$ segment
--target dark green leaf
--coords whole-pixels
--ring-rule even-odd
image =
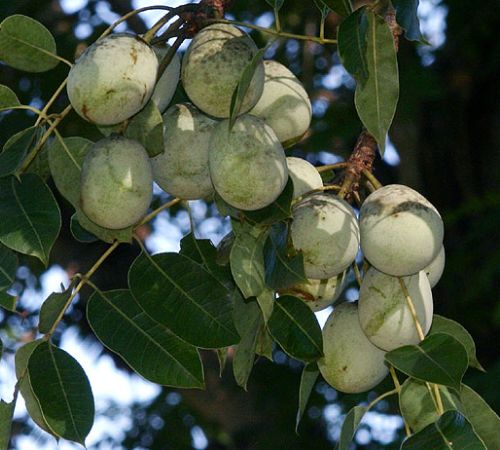
[[[365,7],[361,7],[346,18],[340,25],[338,31],[338,50],[339,56],[344,67],[359,83],[364,82],[368,77],[368,67],[366,51],[366,31],[366,22]]]
[[[0,85],[0,110],[7,110],[13,107],[21,105],[18,99],[16,94],[8,87],[4,85]]]
[[[257,338],[255,353],[260,356],[267,358],[271,363],[273,360],[273,341],[272,337],[269,332],[265,322],[261,322]]]
[[[0,450],[9,450],[9,443],[11,432],[12,421],[15,407],[15,401],[8,403],[0,399]]]
[[[268,322],[269,331],[274,338],[280,345],[286,353],[295,358],[306,362],[318,360],[323,354],[323,347],[321,330],[314,314],[309,307],[296,297],[287,295],[279,297],[275,302],[272,314]]]
[[[18,259],[15,253],[14,253],[6,247],[0,244],[0,292],[4,291],[10,287],[13,283],[15,279],[15,276],[18,265]]]
[[[17,297],[13,296],[10,295],[4,292],[0,292],[0,307],[1,307],[12,312],[16,312],[16,307]]]
[[[307,404],[317,379],[319,374],[319,370],[316,363],[305,364],[301,376],[299,391],[299,402],[297,414],[296,419],[296,425],[295,429],[298,433],[298,428],[303,415],[306,409]]]
[[[314,3],[320,12],[323,21],[325,19],[328,14],[332,11],[329,7],[324,4],[322,0],[314,0]]]
[[[468,365],[468,360],[466,351],[462,344],[450,335],[441,333],[437,333],[429,336],[418,345],[409,345],[398,348],[386,354],[385,359],[395,367],[408,375],[420,380],[444,385],[455,389],[460,390],[461,381]]]
[[[55,435],[83,444],[93,424],[94,416],[94,401],[90,385],[86,375],[79,363],[69,354],[47,342],[43,342],[34,349],[28,361],[28,370],[31,387],[48,426]]]
[[[144,312],[128,290],[115,290],[106,292],[95,292],[90,298],[87,305],[87,318],[92,329],[101,342],[108,348],[122,357],[130,366],[134,370],[146,379],[162,385],[186,388],[200,388],[204,387],[202,364],[197,350],[174,335],[166,328],[153,320]]]
[[[104,228],[96,224],[89,219],[80,208],[76,208],[76,218],[81,227],[85,230],[94,235],[101,240],[108,243],[112,243],[116,240],[120,242],[129,243],[131,242],[133,233],[133,228],[132,226],[122,229],[110,229]]]
[[[392,4],[396,10],[396,21],[405,31],[405,36],[408,40],[417,41],[424,43],[426,42],[421,33],[419,21],[417,14],[419,0],[392,0]]]
[[[288,242],[288,224],[280,221],[272,226],[264,246],[265,281],[267,286],[275,290],[283,289],[294,285],[298,283],[308,282],[304,272],[304,266],[303,255],[300,253],[292,257],[288,255],[287,240]]]
[[[41,128],[33,126],[17,133],[10,137],[8,141],[4,145],[2,153],[0,153],[0,177],[4,177],[12,174],[18,170],[29,151],[33,147],[40,136],[40,132]]]
[[[205,348],[216,348],[225,347],[239,342],[239,337],[234,326],[232,314],[233,310],[230,298],[230,291],[215,278],[202,266],[183,255],[172,253],[163,253],[152,256],[141,253],[134,262],[129,271],[129,285],[133,294],[142,308],[154,319],[168,328],[175,334],[193,345]]]
[[[142,110],[130,120],[125,132],[125,136],[141,143],[146,150],[149,156],[153,157],[164,151],[163,126],[163,121],[161,113],[156,105],[151,99]]]
[[[342,16],[348,16],[352,11],[352,6],[349,0],[315,0],[315,2],[319,8],[319,4],[321,4],[325,7],[334,12]]]
[[[488,450],[475,433],[470,423],[462,414],[457,411],[447,411],[442,415],[438,421],[428,426],[419,432],[406,439],[401,446],[401,450],[452,450]]]
[[[273,311],[275,299],[275,294],[273,290],[266,288],[262,293],[257,296],[257,300],[261,309],[266,324],[270,318]]]
[[[500,418],[480,396],[472,389],[466,385],[462,384],[460,396],[466,416],[473,426],[475,433],[479,436],[486,446],[487,450],[500,450],[500,442],[498,433],[500,429]]]
[[[357,429],[364,415],[367,411],[367,407],[358,406],[354,406],[347,414],[342,425],[338,446],[337,445],[336,450],[349,450],[351,447],[352,440]]]
[[[20,181],[13,177],[0,179],[0,232],[0,242],[12,249],[21,253],[36,256],[47,266],[50,251],[59,233],[61,222],[60,210],[52,193],[46,184],[36,175],[30,173],[21,176]]]
[[[21,15],[12,15],[3,20],[0,24],[0,60],[13,68],[30,72],[43,72],[54,68],[58,63],[56,45],[54,38],[48,29],[37,21],[29,17]]]
[[[230,107],[229,126],[229,130],[231,130],[240,112],[243,102],[256,70],[262,63],[262,61],[266,48],[260,48],[255,54],[252,59],[247,65],[243,71],[240,79],[232,95]]]
[[[216,349],[215,352],[216,352],[219,364],[219,376],[222,377],[226,365],[229,349],[229,347],[224,348]]]
[[[224,201],[220,195],[215,192],[214,197],[214,201],[216,205],[218,211],[220,215],[224,217],[229,216],[236,219],[240,219],[243,215],[242,211],[235,208]]]
[[[366,56],[368,76],[365,80],[357,84],[355,94],[355,103],[357,112],[366,129],[374,136],[383,155],[387,133],[393,119],[399,96],[399,80],[396,53],[392,33],[385,21],[370,11],[366,11],[368,22],[366,35],[367,39]]]
[[[48,298],[44,302],[41,307],[39,317],[39,326],[38,326],[40,333],[48,333],[56,322],[59,320],[59,316],[63,313],[70,298],[72,293],[73,287],[71,284],[67,289],[62,292],[50,294]]]
[[[77,217],[77,213],[74,213],[71,218],[70,223],[70,229],[71,233],[76,240],[83,243],[92,243],[98,241],[97,237],[82,227],[79,222]]]
[[[472,337],[462,325],[450,319],[438,315],[434,315],[432,325],[429,334],[440,333],[449,334],[461,343],[466,349],[468,357],[469,365],[483,371],[485,371],[477,359],[476,352],[476,347]]]
[[[284,1],[285,0],[266,0],[267,3],[274,9],[278,11],[279,10],[280,10],[283,5]]]

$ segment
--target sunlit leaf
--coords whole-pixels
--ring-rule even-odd
[[[299,391],[299,402],[297,414],[296,419],[296,433],[298,430],[299,425],[306,408],[307,404],[317,379],[319,375],[319,370],[316,363],[309,363],[304,366],[301,376]]]
[[[275,294],[273,290],[267,288],[257,296],[257,300],[261,309],[266,324],[270,318],[273,311],[275,299]]]

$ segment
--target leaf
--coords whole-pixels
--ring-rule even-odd
[[[90,298],[87,305],[87,318],[92,329],[100,341],[108,348],[122,357],[130,367],[147,380],[166,386],[189,388],[204,388],[204,382],[203,369],[198,351],[192,346],[184,342],[163,326],[151,319],[142,309],[128,290],[115,290],[104,292],[95,292]]]
[[[285,295],[278,298],[274,303],[273,311],[268,323],[269,330],[274,339],[278,342],[285,352],[292,357],[306,362],[318,360],[323,354],[323,347],[321,330],[314,314],[309,307],[296,297]]]
[[[284,4],[284,0],[266,0],[266,1],[271,7],[277,11],[279,11],[283,5]]]
[[[146,150],[150,158],[164,152],[163,122],[162,115],[154,101],[150,100],[140,112],[131,119],[124,133],[125,137],[138,141]]]
[[[235,282],[245,298],[259,295],[265,289],[264,274],[264,262],[263,251],[266,235],[266,230],[252,226],[246,223],[240,223],[233,221],[233,230],[235,234],[235,239],[230,252],[230,268]]]
[[[402,416],[413,431],[417,432],[439,419],[439,415],[436,410],[435,401],[433,397],[434,393],[430,391],[428,386],[423,382],[408,377],[403,384],[399,396],[399,403]],[[463,405],[462,407],[459,396],[454,390],[450,390],[444,386],[439,386],[440,393],[443,404],[444,410],[457,410],[464,413]]]
[[[358,83],[364,82],[368,77],[368,65],[366,51],[366,18],[365,7],[361,7],[348,16],[340,25],[338,31],[338,51],[341,62],[345,69],[356,79]]]
[[[476,352],[476,347],[472,337],[462,325],[450,319],[438,315],[434,315],[432,325],[429,334],[442,333],[449,334],[461,343],[466,349],[468,357],[469,365],[483,371],[485,371],[477,359]]]
[[[273,360],[273,341],[272,337],[269,332],[265,323],[266,322],[261,322],[257,338],[255,353],[260,356],[267,358],[271,363]]]
[[[54,68],[58,63],[56,44],[52,35],[48,29],[37,21],[29,17],[21,15],[12,15],[3,20],[0,24],[0,60],[13,68],[29,72],[43,72]]]
[[[13,177],[0,179],[0,223],[0,242],[12,249],[21,253],[38,257],[47,267],[50,251],[59,233],[61,225],[61,217],[59,208],[55,199],[49,188],[37,175],[28,173],[21,176],[20,181]]]
[[[0,154],[0,177],[5,177],[11,175],[19,169],[28,152],[35,144],[39,140],[41,128],[33,126],[17,133],[10,137],[3,147],[3,150]]]
[[[437,333],[429,336],[418,345],[411,345],[403,346],[387,353],[384,358],[391,364],[401,371],[408,375],[420,380],[444,385],[455,389],[459,391],[462,378],[466,370],[468,363],[467,354],[462,344],[450,335],[441,333]]]
[[[472,425],[476,433],[481,439],[489,450],[500,450],[500,441],[498,438],[498,430],[500,430],[500,418],[480,396],[472,389],[469,386],[462,384],[460,396],[466,416]]]
[[[49,163],[51,173],[57,188],[62,195],[77,209],[80,204],[80,176],[82,165],[86,155],[94,143],[90,140],[80,137],[55,138],[48,147]]]
[[[421,450],[425,449],[440,450],[487,450],[483,443],[474,432],[472,427],[468,420],[458,411],[447,411],[442,415],[438,421],[428,426],[419,432],[404,440],[401,447],[402,450]]]
[[[288,223],[280,222],[272,225],[264,247],[265,283],[269,287],[275,290],[283,289],[299,283],[308,282],[304,272],[304,264],[302,252],[292,257],[288,256],[288,250],[287,246],[288,236]]]
[[[270,318],[274,308],[275,294],[273,290],[266,288],[262,293],[257,296],[257,300],[261,309],[266,324]]]
[[[6,247],[0,244],[0,292],[4,291],[10,287],[14,283],[15,279],[16,272],[18,265],[18,259],[15,253],[14,253]]]
[[[73,291],[73,287],[71,284],[67,289],[62,292],[50,294],[48,298],[43,303],[40,310],[39,319],[39,324],[38,326],[40,333],[49,333],[53,326],[58,321],[59,317],[64,311]]]
[[[254,55],[251,61],[246,66],[242,73],[237,85],[232,95],[230,107],[229,124],[229,131],[233,128],[235,122],[240,112],[243,102],[255,73],[258,66],[262,64],[262,60],[267,47],[265,47],[258,50]]]
[[[0,292],[0,307],[12,312],[16,312],[16,307],[17,297],[13,296],[10,295],[4,292]]]
[[[226,366],[226,364],[228,357],[229,347],[224,348],[216,349],[215,352],[216,352],[219,364],[219,377],[222,378],[224,370]]]
[[[351,443],[355,433],[364,415],[367,411],[367,407],[358,406],[354,406],[348,413],[345,418],[341,430],[338,445],[335,450],[349,450],[351,447]]]
[[[306,409],[307,404],[317,379],[319,375],[319,370],[316,363],[305,364],[301,376],[299,391],[299,402],[297,414],[296,419],[296,424],[295,431],[298,432],[298,428],[301,420]]]
[[[98,241],[97,237],[82,227],[79,222],[77,217],[77,213],[75,213],[71,216],[70,225],[70,230],[73,237],[78,241],[82,243],[92,243]]]
[[[233,310],[230,298],[230,291],[215,278],[207,270],[184,255],[173,253],[162,253],[151,256],[142,252],[135,260],[130,268],[128,276],[130,289],[138,302],[148,315],[171,330],[176,335],[193,345],[204,348],[216,348],[225,347],[239,342],[239,336],[234,326],[232,314]]]
[[[368,19],[366,56],[368,76],[364,81],[357,84],[355,94],[355,106],[362,123],[377,141],[381,154],[384,152],[387,133],[394,117],[399,95],[399,83],[397,59],[392,33],[384,20],[370,11],[365,11]]]
[[[0,450],[9,450],[9,443],[11,432],[12,421],[16,403],[15,400],[10,403],[0,400]]]
[[[332,10],[321,1],[323,0],[314,0],[314,3],[320,12],[323,21],[326,17]]]
[[[348,16],[352,11],[352,6],[349,0],[315,0],[316,3],[322,4],[327,8],[332,11],[342,16]]]
[[[396,11],[396,21],[405,31],[405,38],[411,41],[418,41],[423,43],[427,43],[421,34],[419,21],[417,13],[419,2],[419,0],[393,0],[392,3]]]
[[[0,111],[5,110],[11,109],[13,107],[20,106],[21,104],[15,93],[8,87],[4,85],[0,85]]]
[[[80,365],[71,355],[48,342],[42,342],[33,350],[28,362],[28,370],[30,383],[43,415],[50,430],[57,436],[85,445],[85,439],[93,425],[94,415],[94,400],[88,378]]]
[[[126,243],[130,243],[132,240],[133,230],[132,226],[126,228],[120,229],[108,229],[100,226],[91,221],[80,208],[76,208],[76,218],[81,227],[85,230],[94,235],[101,240],[108,243],[113,243],[115,240],[121,242]]]

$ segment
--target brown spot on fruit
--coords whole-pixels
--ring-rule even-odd
[[[89,115],[88,114],[88,108],[86,104],[83,104],[81,109],[82,113],[86,120],[90,121],[88,122],[93,122]]]

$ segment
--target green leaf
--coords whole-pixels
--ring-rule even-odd
[[[323,347],[321,330],[314,314],[309,307],[296,297],[286,295],[278,298],[274,303],[273,311],[268,323],[270,333],[288,355],[297,359],[308,362],[318,360],[323,354]]]
[[[29,151],[40,138],[42,128],[33,126],[17,133],[10,137],[3,147],[3,151],[0,154],[0,177],[5,177],[12,174],[18,170]]]
[[[4,291],[10,287],[14,283],[15,279],[16,272],[18,265],[18,260],[17,255],[10,250],[6,247],[0,244],[0,292]]]
[[[258,227],[253,227],[247,223],[240,223],[233,220],[232,224],[235,235],[235,239],[230,252],[230,267],[234,280],[244,296],[246,298],[259,295],[265,289],[264,274],[264,263],[263,250],[266,237],[266,230]]]
[[[20,106],[21,104],[15,93],[8,87],[4,85],[0,85],[0,111],[5,110],[11,109],[13,107]]]
[[[12,312],[16,312],[16,307],[17,297],[13,296],[10,295],[4,292],[0,292],[0,307]]]
[[[225,348],[215,349],[219,364],[219,377],[222,378],[224,370],[225,369],[228,357],[229,350],[230,346]]]
[[[479,436],[486,446],[487,450],[500,450],[500,441],[498,437],[498,432],[500,429],[500,418],[480,396],[472,389],[469,386],[462,384],[460,396],[467,419],[471,422],[475,432]]]
[[[43,72],[53,68],[60,62],[57,58],[57,52],[55,40],[49,30],[39,22],[29,17],[21,15],[12,15],[3,20],[0,24],[0,60],[13,68],[29,72]]]
[[[325,19],[328,14],[332,11],[329,7],[324,4],[322,0],[314,0],[314,3],[320,12],[323,21]]]
[[[302,252],[292,257],[288,256],[288,223],[280,222],[272,225],[264,247],[265,281],[267,286],[275,290],[283,289],[299,283],[308,282],[304,272],[304,264]]]
[[[152,256],[142,252],[133,263],[128,273],[129,285],[133,294],[142,308],[155,320],[170,329],[173,333],[193,345],[205,348],[216,348],[225,347],[239,342],[239,336],[234,326],[232,314],[233,310],[230,298],[230,291],[224,286],[209,272],[203,267],[186,256],[174,253],[163,253]]]
[[[352,6],[349,0],[315,0],[315,3],[319,6],[318,4],[322,4],[323,6],[336,13],[342,16],[348,16],[352,11]]]
[[[367,411],[367,407],[358,406],[354,406],[348,413],[345,418],[341,430],[338,445],[335,450],[349,450],[351,447],[352,440],[357,429],[364,415]]]
[[[156,156],[164,151],[163,122],[162,116],[156,104],[151,99],[142,110],[131,119],[125,132],[125,136],[141,143],[150,157]]]
[[[167,329],[149,317],[142,309],[128,290],[115,290],[104,292],[95,292],[90,298],[87,305],[87,318],[92,329],[100,341],[108,348],[122,357],[132,369],[149,381],[167,386],[187,388],[204,388],[203,367],[197,350],[174,335]]]
[[[80,208],[76,208],[76,218],[81,227],[101,240],[108,243],[112,243],[116,240],[125,243],[129,243],[132,241],[133,231],[133,226],[121,229],[108,229],[100,226],[91,221]]]
[[[459,391],[462,378],[467,368],[468,362],[467,354],[462,344],[450,335],[441,333],[437,333],[429,336],[418,345],[409,345],[398,348],[386,354],[385,359],[391,364],[401,371],[408,375],[420,380],[444,385],[455,389]]]
[[[295,431],[298,432],[298,428],[301,420],[306,409],[307,404],[317,379],[319,375],[319,370],[316,363],[305,364],[301,376],[299,391],[299,402],[298,409],[296,417],[296,424]]]
[[[367,30],[366,23],[366,7],[361,7],[346,18],[340,25],[338,31],[338,53],[341,61],[345,69],[356,79],[358,83],[364,82],[368,77],[368,65],[366,51],[366,34]]]
[[[429,387],[424,383],[408,377],[403,384],[399,396],[399,403],[402,416],[413,431],[417,432],[439,419],[439,415],[436,410],[435,401]],[[465,412],[461,404],[459,395],[454,390],[450,390],[444,386],[439,386],[440,393],[443,404],[444,410],[457,410],[463,413]]]
[[[82,243],[92,243],[98,241],[97,237],[82,227],[77,218],[77,213],[74,213],[71,218],[70,223],[70,230],[73,237],[78,241]]]
[[[80,137],[55,138],[48,147],[49,163],[52,176],[58,190],[75,208],[79,207],[80,201],[80,175],[83,162],[86,155],[94,143],[90,140]]]
[[[277,11],[279,11],[283,5],[284,4],[284,0],[266,0],[266,1],[271,7]]]
[[[366,11],[368,22],[366,35],[367,37],[366,56],[368,76],[365,80],[357,84],[355,94],[355,106],[361,120],[366,128],[377,140],[381,154],[384,152],[387,133],[394,117],[399,95],[399,81],[397,59],[392,33],[385,21],[370,11]]]
[[[61,225],[61,217],[59,208],[53,194],[45,183],[36,175],[29,173],[21,176],[20,181],[13,177],[0,179],[0,232],[0,242],[12,249],[21,253],[38,257],[47,267],[50,251],[59,233]]]
[[[54,434],[63,438],[85,445],[85,439],[93,425],[94,415],[94,400],[88,378],[80,365],[71,355],[47,342],[43,342],[34,349],[28,361],[28,371],[33,392],[37,399],[47,424]]]
[[[272,314],[274,307],[275,298],[275,294],[273,290],[266,288],[262,293],[257,296],[257,300],[261,309],[264,319],[267,324]]]
[[[265,322],[262,322],[259,329],[256,346],[255,353],[260,356],[267,358],[271,363],[273,360],[273,344],[274,342],[269,332]]]
[[[405,31],[405,37],[411,41],[418,41],[423,43],[427,43],[421,34],[419,20],[417,14],[419,0],[392,0],[392,3],[396,11],[396,21]]]
[[[229,126],[229,130],[231,130],[240,112],[243,102],[255,73],[258,66],[262,64],[262,60],[267,47],[265,47],[258,50],[242,72],[241,77],[232,95],[230,107]]]
[[[59,317],[64,311],[72,293],[73,287],[71,284],[67,289],[62,292],[50,294],[48,298],[43,303],[40,310],[39,319],[39,324],[38,326],[40,333],[48,333],[56,322],[58,321]]]
[[[10,404],[0,399],[0,450],[9,450],[9,443],[11,432],[12,421],[16,402],[12,401]]]
[[[457,411],[447,411],[442,415],[438,421],[428,426],[419,432],[404,440],[400,450],[451,450],[488,450],[475,433],[470,423],[462,414]]]
[[[438,315],[434,315],[432,325],[429,334],[442,333],[449,334],[461,343],[466,349],[468,357],[469,365],[483,371],[485,371],[477,359],[476,352],[476,347],[472,337],[462,325],[450,319]]]

